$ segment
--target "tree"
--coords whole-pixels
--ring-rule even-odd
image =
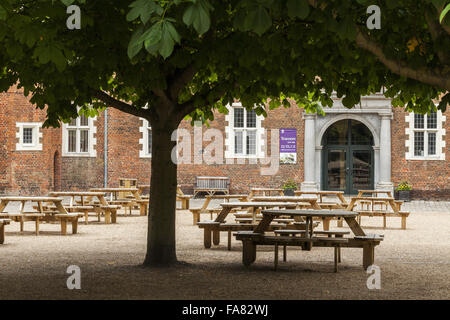
[[[392,97],[395,105],[425,113],[434,107],[431,101],[445,95],[439,107],[444,110],[449,100],[448,16],[438,23],[447,1],[429,0],[376,1],[381,8],[383,24],[381,30],[366,30],[367,0],[172,0],[77,0],[0,0],[0,92],[17,83],[39,108],[47,108],[48,119],[45,124],[52,127],[77,116],[77,106],[83,106],[82,112],[92,115],[106,106],[149,120],[153,134],[150,207],[148,230],[148,248],[144,265],[169,265],[176,262],[175,231],[176,164],[171,161],[171,151],[175,145],[170,136],[186,116],[204,121],[213,120],[213,110],[227,113],[226,104],[238,99],[248,108],[265,115],[265,104],[274,109],[281,105],[289,108],[291,98],[308,111],[316,111],[318,104],[332,106],[331,94],[334,90],[348,108],[360,102],[360,97],[385,89],[385,95]],[[81,8],[81,29],[69,30],[66,26],[66,5],[78,4]]]

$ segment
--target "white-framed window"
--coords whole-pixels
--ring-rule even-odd
[[[446,117],[442,115],[442,111],[438,111],[429,113],[424,115],[413,113],[408,114],[406,117],[406,122],[409,123],[409,128],[405,129],[408,136],[406,143],[408,150],[406,154],[406,159],[413,160],[445,160],[445,153],[442,151],[445,146],[445,141],[443,138],[445,135],[445,130],[443,125]]]
[[[227,135],[225,141],[226,148],[225,157],[228,158],[261,158],[265,156],[262,150],[264,130],[261,127],[261,123],[264,117],[256,115],[255,110],[248,110],[244,108],[241,103],[233,103],[233,105],[228,107],[229,112],[226,117],[227,125],[225,129]]]
[[[62,145],[63,149],[62,154],[64,156],[71,156],[96,157],[96,149],[95,151],[96,140],[95,136],[96,128],[94,125],[96,118],[92,118],[81,115],[77,119],[72,119],[70,123],[64,123],[62,127]]]
[[[42,144],[41,140],[42,136],[42,132],[39,131],[42,126],[42,122],[17,122],[16,126],[18,129],[16,133],[16,138],[19,140],[16,144],[16,151],[42,151]]]
[[[151,158],[152,154],[152,130],[149,121],[145,119],[141,118],[142,123],[139,130],[141,134],[141,138],[139,140],[140,145],[141,145],[140,153],[140,157],[143,158]]]

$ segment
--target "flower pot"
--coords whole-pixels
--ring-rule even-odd
[[[289,189],[284,189],[283,192],[284,195],[287,196],[295,196],[295,189],[291,188],[287,188]]]
[[[410,192],[412,191],[408,190],[399,190],[398,193],[398,200],[407,202],[410,201]]]

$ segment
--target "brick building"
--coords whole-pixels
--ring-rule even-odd
[[[428,199],[450,199],[450,154],[448,110],[445,114],[438,112],[423,116],[392,107],[389,100],[379,94],[362,98],[361,104],[352,109],[344,108],[337,97],[333,108],[324,108],[325,115],[311,115],[296,107],[268,111],[267,119],[244,110],[238,102],[230,106],[228,115],[217,114],[210,126],[192,127],[189,121],[182,122],[178,135],[181,151],[179,155],[178,181],[186,192],[191,193],[196,176],[229,176],[231,180],[231,192],[246,192],[252,186],[280,187],[287,179],[294,179],[302,189],[332,189],[353,193],[358,189],[392,189],[397,183],[407,180],[413,187],[413,198]],[[52,190],[71,190],[102,186],[117,186],[119,178],[137,178],[140,184],[149,184],[151,159],[151,129],[146,121],[111,108],[94,118],[79,117],[57,129],[42,128],[46,112],[34,108],[20,90],[13,88],[6,93],[0,94],[0,194],[45,194]],[[210,151],[215,146],[223,146],[223,150]]]

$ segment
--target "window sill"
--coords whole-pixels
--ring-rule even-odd
[[[427,161],[441,161],[446,159],[442,159],[441,155],[437,155],[439,156],[419,156],[406,158],[406,160],[410,160]]]
[[[97,156],[96,154],[84,153],[64,153],[63,152],[62,157],[76,157],[91,158],[95,158]]]

